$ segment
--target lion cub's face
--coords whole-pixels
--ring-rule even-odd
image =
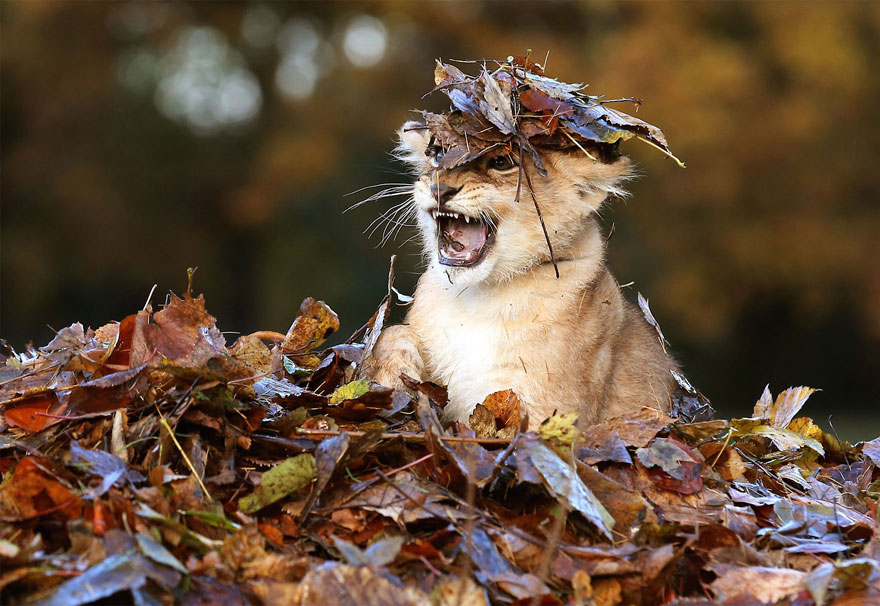
[[[453,284],[465,286],[482,282],[495,282],[508,279],[550,259],[547,245],[525,175],[521,179],[519,201],[516,202],[519,177],[518,157],[504,153],[488,154],[464,166],[451,170],[441,170],[436,167],[436,153],[442,153],[439,148],[429,148],[430,136],[427,131],[417,129],[418,123],[406,123],[399,132],[401,156],[411,165],[418,176],[413,190],[419,228],[430,271],[441,271]],[[629,175],[629,162],[624,156],[609,164],[592,161],[579,149],[575,153],[553,152],[541,153],[547,176],[541,176],[526,154],[525,166],[557,259],[569,258],[573,247],[586,229],[587,219],[598,209],[609,193],[622,194],[617,185]]]

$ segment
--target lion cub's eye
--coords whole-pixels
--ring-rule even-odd
[[[489,159],[488,164],[488,168],[500,171],[508,170],[514,168],[516,165],[509,155],[498,155]]]
[[[435,145],[428,148],[426,155],[430,156],[431,165],[435,167],[439,166],[439,161],[443,158],[444,154],[443,147]]]

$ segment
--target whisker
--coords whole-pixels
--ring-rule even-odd
[[[368,226],[365,231],[369,230],[369,237],[372,237],[377,229],[384,224],[395,220],[396,215],[401,211],[405,203],[405,202],[393,207],[385,211]]]
[[[394,186],[412,187],[411,183],[388,182],[382,183],[373,184],[365,186],[344,194],[344,198],[367,190],[379,188],[384,187],[396,187]]]
[[[384,211],[376,218],[372,221],[364,231],[370,230],[370,228],[377,227],[383,222],[388,220],[395,214],[404,206],[407,204],[407,200]]]
[[[407,207],[401,208],[387,221],[386,225],[387,233],[384,233],[380,246],[384,246],[391,238],[396,239],[397,235],[404,226],[409,227],[416,227],[416,224],[410,222],[415,218],[416,206],[410,203]],[[403,211],[401,215],[397,217],[401,210]],[[411,199],[406,202],[411,202]]]
[[[343,212],[346,213],[367,203],[390,197],[394,197],[402,195],[411,195],[413,190],[413,185],[396,184],[373,194],[349,207]]]

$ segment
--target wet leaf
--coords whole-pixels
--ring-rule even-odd
[[[679,421],[685,423],[709,422],[714,416],[715,412],[708,398],[691,385],[687,378],[681,373],[674,370],[669,370],[677,385],[672,394],[672,405],[670,411],[674,416],[678,417]]]
[[[449,459],[457,468],[461,474],[477,487],[483,487],[493,478],[496,469],[495,460],[491,453],[478,444],[465,442],[446,442],[438,439],[433,435],[435,448],[447,455]]]
[[[621,530],[638,531],[642,524],[656,524],[658,520],[650,503],[637,491],[631,490],[589,466],[581,464],[577,469],[579,477],[600,502],[614,519],[616,529]]]
[[[602,462],[616,462],[628,464],[632,464],[632,460],[625,444],[619,437],[616,431],[612,431],[607,437],[607,441],[594,447],[584,445],[580,445],[576,450],[577,458],[583,462],[591,465]]]

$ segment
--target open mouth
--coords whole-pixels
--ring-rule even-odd
[[[437,223],[438,235],[438,250],[440,263],[444,265],[462,267],[476,265],[482,261],[494,240],[495,231],[493,227],[481,219],[450,211],[440,209],[436,209],[431,213]]]

